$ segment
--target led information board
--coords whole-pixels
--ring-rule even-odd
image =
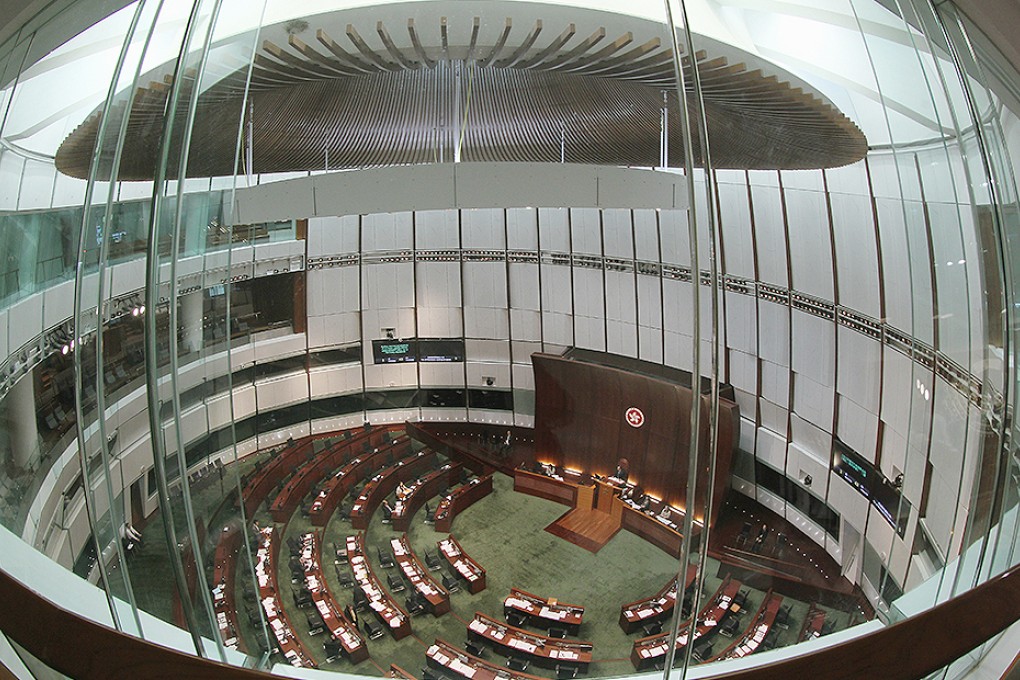
[[[910,505],[903,499],[900,490],[891,482],[871,463],[859,455],[839,439],[834,439],[833,471],[865,497],[869,499],[873,505],[889,524],[901,533],[905,531]]]
[[[373,359],[375,364],[413,362],[417,361],[426,362],[460,362],[464,361],[465,352],[463,339],[416,339],[397,339],[373,340]]]

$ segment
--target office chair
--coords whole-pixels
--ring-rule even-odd
[[[323,644],[325,655],[325,659],[327,663],[335,661],[342,657],[343,651],[342,645],[338,642],[334,640],[326,640]]]
[[[568,632],[567,628],[558,626],[550,626],[548,630],[548,636],[552,638],[562,639],[567,637]]]
[[[557,680],[572,680],[576,677],[578,670],[577,666],[569,665],[555,664],[555,675]]]
[[[407,588],[402,578],[396,574],[388,574],[387,577],[389,587],[392,593],[402,592]]]
[[[369,640],[373,640],[381,637],[384,633],[382,626],[371,617],[365,616],[363,626]]]
[[[505,665],[510,669],[519,672],[526,672],[530,664],[528,660],[517,658],[519,657],[509,656]]]
[[[424,555],[424,560],[426,565],[429,570],[434,571],[441,569],[441,564],[438,559],[437,555],[425,548]]]
[[[392,568],[395,564],[392,554],[386,551],[384,551],[382,547],[377,547],[377,553],[378,559],[382,568]]]
[[[444,573],[441,578],[443,587],[450,593],[458,592],[460,588],[459,582],[454,578]]]
[[[659,634],[662,630],[662,624],[659,620],[645,625],[643,628],[644,636],[646,637]]]
[[[465,643],[465,650],[470,654],[479,658],[483,658],[485,654],[485,647],[482,645],[471,640],[467,640]]]

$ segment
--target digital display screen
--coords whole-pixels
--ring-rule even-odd
[[[465,352],[463,339],[387,339],[385,340],[373,340],[373,359],[375,364],[413,362],[417,361],[426,362],[464,362]]]
[[[902,494],[875,466],[848,447],[845,443],[835,438],[834,449],[833,470],[865,497],[869,499],[871,503],[893,528],[902,534],[905,530],[910,508],[910,504],[902,500]]]
[[[373,340],[373,358],[375,364],[395,363],[412,362],[417,361],[417,350],[416,341],[412,340],[388,340]]]
[[[423,362],[459,362],[464,361],[464,341],[459,339],[419,339],[418,344],[418,350],[419,360]]]
[[[871,498],[871,487],[872,479],[878,476],[874,466],[836,438],[834,442],[834,450],[833,471],[867,498]]]

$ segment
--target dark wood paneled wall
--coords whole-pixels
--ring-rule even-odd
[[[532,356],[536,388],[535,455],[537,460],[580,470],[589,474],[612,475],[619,458],[627,458],[630,464],[630,480],[644,488],[645,492],[661,498],[678,508],[687,508],[688,454],[691,436],[690,417],[693,396],[690,389],[661,379],[551,355],[536,354]],[[719,438],[713,506],[710,519],[714,521],[728,484],[739,425],[739,411],[735,403],[721,399],[718,428]],[[709,400],[703,397],[699,446],[701,469],[696,489],[696,507],[702,507],[708,486]],[[632,407],[640,409],[645,416],[641,428],[629,425],[624,414]],[[694,517],[702,519],[699,511]]]

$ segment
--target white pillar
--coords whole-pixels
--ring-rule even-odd
[[[31,373],[18,380],[5,396],[8,418],[8,428],[14,464],[21,468],[28,468],[33,458],[38,456],[39,444],[36,409],[33,385],[34,379]]]
[[[180,307],[179,323],[183,325],[181,335],[182,341],[180,349],[182,354],[201,350],[203,343],[203,304],[204,296],[202,291],[196,291],[180,297]]]

